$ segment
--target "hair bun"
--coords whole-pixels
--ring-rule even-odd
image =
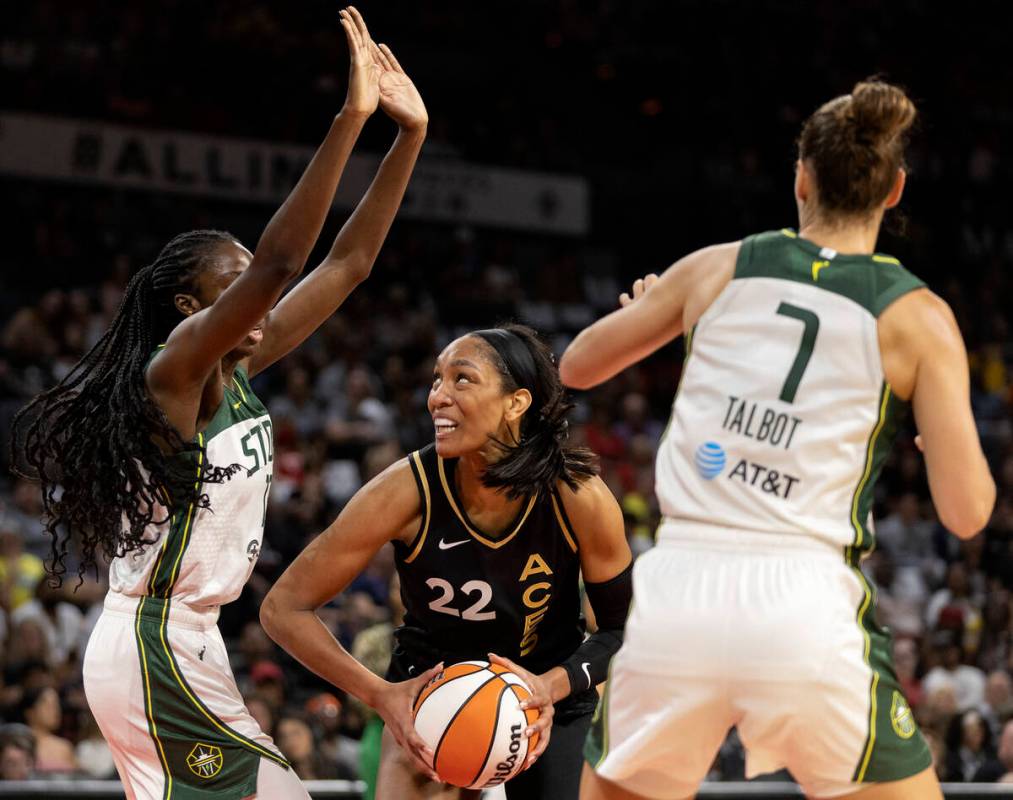
[[[857,140],[869,143],[878,149],[906,133],[914,123],[917,113],[914,104],[901,88],[881,81],[874,79],[857,83],[852,91],[849,111],[855,128],[855,136]]]

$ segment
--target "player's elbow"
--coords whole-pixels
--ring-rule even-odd
[[[994,483],[989,476],[987,484],[977,491],[974,496],[965,499],[948,507],[939,508],[940,523],[960,539],[965,540],[973,538],[985,528],[991,518],[996,498],[996,491]]]
[[[279,637],[279,633],[282,628],[281,619],[284,616],[280,605],[277,598],[277,592],[272,588],[266,596],[260,608],[259,619],[262,627],[269,637],[278,643]]]
[[[588,370],[581,367],[578,357],[573,354],[571,350],[567,350],[560,359],[559,368],[560,379],[564,386],[579,390],[584,390],[592,387],[594,382]]]

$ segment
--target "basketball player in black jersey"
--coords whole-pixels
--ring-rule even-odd
[[[521,675],[533,690],[528,705],[539,708],[540,717],[525,733],[542,735],[522,773],[505,785],[511,800],[577,800],[583,742],[598,697],[594,687],[605,678],[609,660],[620,645],[631,594],[631,558],[619,505],[594,470],[592,453],[566,444],[568,404],[550,351],[529,327],[511,325],[472,333],[453,341],[437,359],[428,404],[435,425],[435,442],[390,467],[356,494],[333,524],[297,558],[266,597],[260,617],[270,636],[311,670],[374,707],[386,723],[377,788],[377,800],[478,797],[476,792],[438,785],[429,751],[413,728],[410,705],[423,686],[445,664],[489,657]],[[395,649],[386,681],[372,674],[343,649],[316,615],[316,609],[346,588],[387,541],[393,542],[406,612],[404,625],[395,632]],[[582,572],[598,631],[585,638],[578,581]]]

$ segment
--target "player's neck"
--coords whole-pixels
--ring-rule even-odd
[[[838,221],[828,221],[814,214],[810,216],[803,214],[800,224],[799,236],[821,247],[829,248],[841,254],[871,254],[875,252],[881,221],[881,215],[875,215],[866,219],[842,223]]]
[[[235,370],[239,360],[238,358],[234,359],[227,356],[220,361],[221,375],[223,384],[229,387],[233,387]]]
[[[467,507],[469,514],[480,511],[492,515],[502,512],[507,515],[513,513],[520,504],[521,500],[509,500],[505,493],[497,489],[485,486],[480,477],[488,464],[486,457],[480,452],[464,454],[458,460],[454,476],[455,485],[458,495]]]

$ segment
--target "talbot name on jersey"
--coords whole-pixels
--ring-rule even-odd
[[[796,417],[736,396],[729,396],[727,410],[722,424],[722,428],[768,444],[775,447],[782,447],[786,450],[790,448],[794,436],[802,420]]]
[[[753,486],[766,493],[775,495],[784,499],[788,499],[794,486],[800,482],[799,478],[742,458],[728,475],[729,479]]]

